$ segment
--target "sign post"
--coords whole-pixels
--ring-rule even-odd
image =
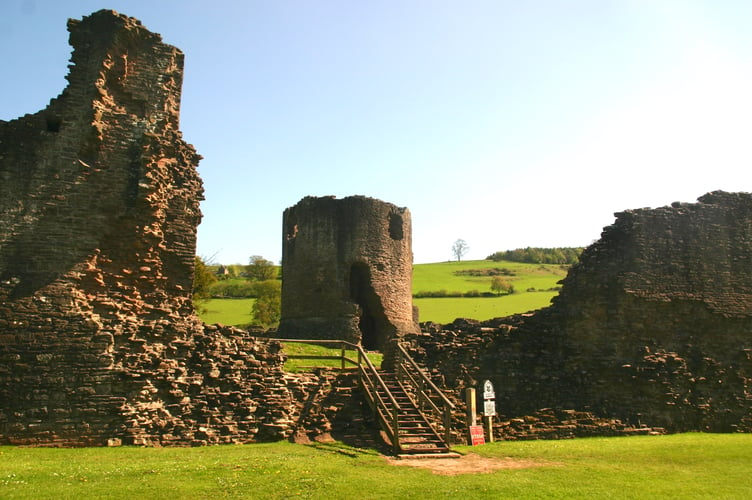
[[[495,394],[493,386],[490,380],[485,380],[483,386],[484,411],[483,412],[488,428],[489,438],[489,442],[494,442],[493,430],[493,426],[492,422],[493,418],[496,414],[495,403]]]
[[[476,399],[476,390],[473,388],[467,388],[466,393],[467,413],[466,418],[469,431],[469,442],[472,446],[485,444],[483,425],[476,425],[477,414]]]
[[[476,404],[476,393],[474,388],[467,388],[466,391],[467,415],[467,425],[471,426],[476,424],[476,417],[477,413]]]

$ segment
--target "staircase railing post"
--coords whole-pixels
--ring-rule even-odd
[[[361,351],[362,350],[358,349],[358,377],[361,387],[363,387],[363,377],[362,358]]]
[[[428,397],[425,390],[425,382],[423,378],[419,376],[419,388],[418,386],[419,394],[418,400],[419,404],[419,408],[422,412],[425,406],[425,403],[424,398]]]
[[[346,347],[346,343],[343,341],[341,344],[341,370],[345,370]]]
[[[392,419],[393,439],[392,446],[393,444],[394,453],[397,454],[400,452],[399,439],[399,421],[398,419],[399,415],[397,407],[393,407],[392,412]]]
[[[447,446],[451,446],[451,410],[450,405],[444,404],[443,409],[444,407],[444,416],[443,414],[445,436],[444,439]]]
[[[397,348],[396,350],[395,348],[396,354],[396,358],[395,373],[398,384],[402,382],[402,357],[401,352],[399,348]]]

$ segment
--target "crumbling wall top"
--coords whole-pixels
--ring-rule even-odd
[[[628,293],[641,298],[660,301],[685,300],[701,302],[718,314],[747,317],[752,316],[752,200],[752,194],[715,191],[700,197],[697,203],[678,203],[654,209],[646,208],[629,210],[615,214],[617,218],[614,224],[604,229],[601,239],[584,252],[580,264],[573,269],[565,280],[559,302],[580,294],[579,286],[599,286]]]
[[[203,191],[196,169],[200,156],[182,138],[179,128],[180,95],[183,75],[183,53],[162,41],[160,36],[150,32],[137,20],[106,9],[68,24],[73,49],[67,88],[43,110],[0,125],[0,278],[13,285],[13,295],[27,295],[64,276],[77,284],[90,281],[111,288],[148,283],[172,296],[190,297],[196,229],[201,217],[199,206]]]

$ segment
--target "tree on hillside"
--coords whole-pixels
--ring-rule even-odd
[[[258,255],[254,255],[250,257],[249,265],[246,268],[246,273],[248,278],[255,281],[264,281],[276,278],[277,274],[277,270],[273,262],[269,261]]]
[[[514,286],[507,280],[500,276],[494,276],[492,280],[491,286],[491,290],[499,295],[503,293],[508,294],[514,293]]]
[[[461,258],[469,251],[469,247],[467,243],[462,239],[457,239],[454,243],[452,247],[452,252],[453,256],[458,260],[456,261],[461,261]]]
[[[258,282],[255,287],[256,291],[256,299],[253,305],[252,311],[255,321],[267,327],[276,325],[279,321],[281,316],[281,283],[276,280],[265,280],[267,281]]]
[[[209,268],[204,259],[198,256],[195,256],[194,265],[194,275],[192,295],[194,307],[194,309],[198,310],[198,305],[209,300],[211,297],[211,287],[217,280],[216,276]]]

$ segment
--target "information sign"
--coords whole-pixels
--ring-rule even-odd
[[[471,440],[471,446],[481,445],[485,444],[485,439],[483,427],[482,425],[469,425]]]
[[[484,416],[489,417],[494,416],[496,415],[495,406],[495,401],[493,400],[485,400],[484,403]]]
[[[484,400],[491,399],[495,399],[494,387],[493,386],[490,380],[485,380],[484,384],[483,385],[483,398]]]

